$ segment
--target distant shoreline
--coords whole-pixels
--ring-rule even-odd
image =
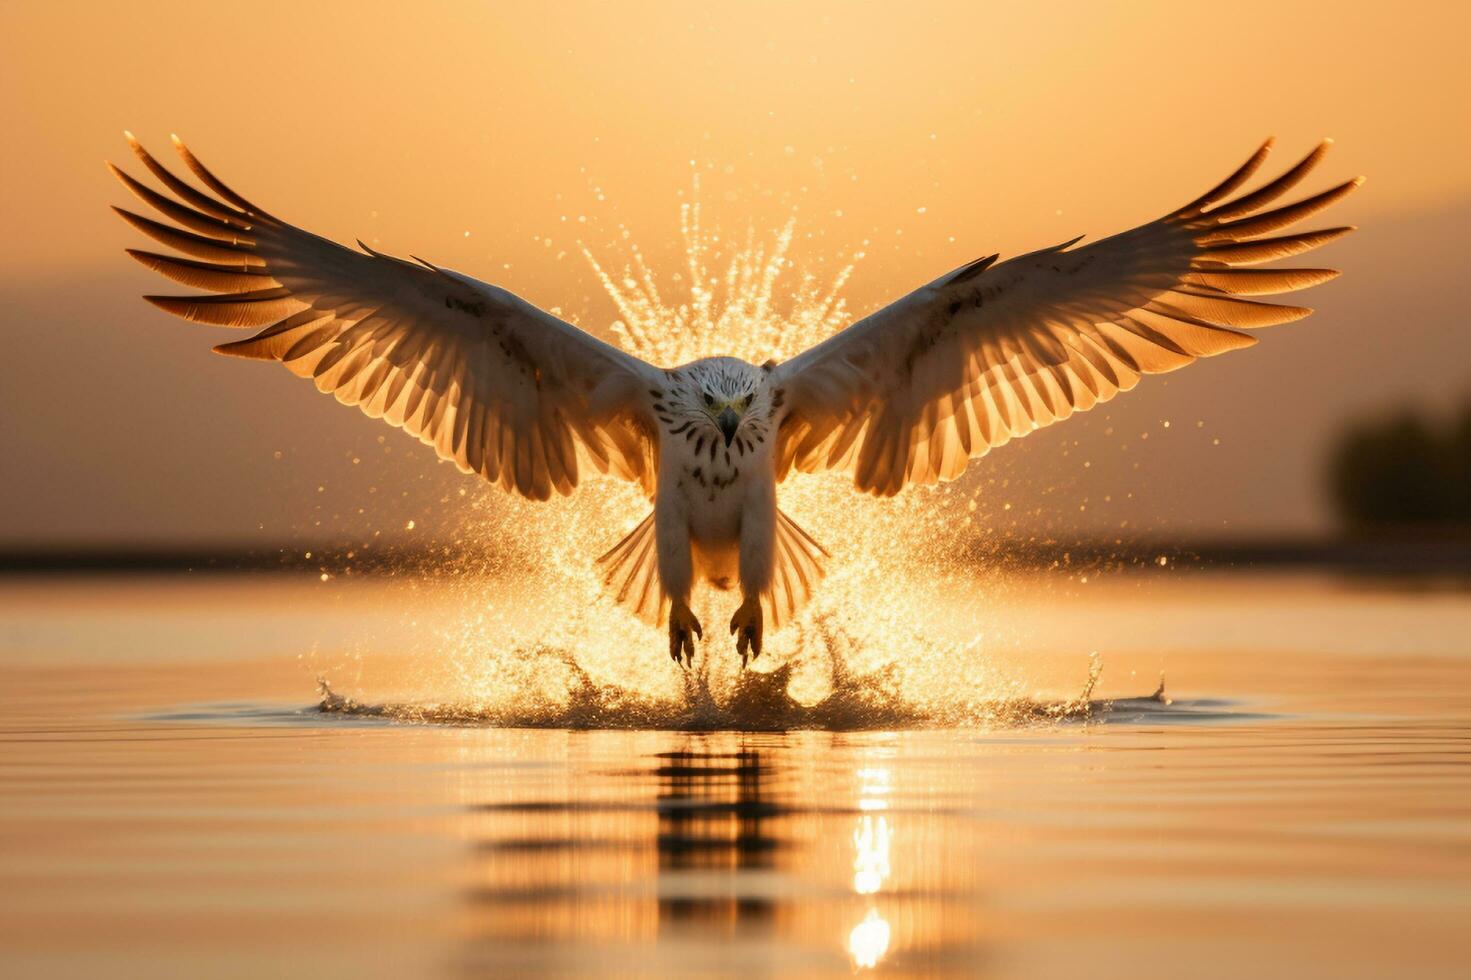
[[[979,545],[956,557],[984,566],[1001,566],[1019,571],[1067,568],[1118,570],[1182,567],[1204,570],[1320,570],[1372,575],[1451,575],[1471,577],[1471,535],[1463,534],[1291,539],[1264,538],[1235,541],[1142,540],[1117,542],[1089,539],[1066,541],[1057,539],[1011,540]],[[80,548],[46,547],[0,549],[0,577],[82,573],[214,573],[313,572],[350,566],[354,574],[368,575],[417,570],[426,572],[504,556],[449,548],[363,550],[348,546],[295,546],[270,548]],[[512,569],[518,562],[513,558],[496,563]]]

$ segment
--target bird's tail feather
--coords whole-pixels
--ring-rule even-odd
[[[662,624],[670,604],[659,581],[653,512],[597,561],[604,566],[603,582],[616,600],[626,605],[640,618],[654,625]],[[778,510],[772,582],[761,598],[771,628],[776,629],[792,618],[807,600],[824,573],[824,560],[830,556],[825,548],[786,514]]]
[[[775,551],[771,586],[761,597],[771,628],[776,629],[792,618],[809,598],[825,572],[825,559],[830,556],[826,549],[786,514],[778,509],[777,514]]]
[[[653,625],[659,625],[664,619],[669,603],[659,580],[653,511],[616,545],[598,559],[598,563],[605,566],[603,581],[616,600],[627,605],[638,617]]]

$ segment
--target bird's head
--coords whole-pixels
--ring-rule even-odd
[[[705,391],[703,397],[705,410],[715,423],[723,438],[725,445],[729,446],[739,429],[743,415],[748,408],[753,397],[752,393],[746,393],[743,397],[734,398]]]
[[[761,369],[735,358],[712,358],[692,363],[679,371],[683,379],[681,404],[682,414],[703,426],[707,424],[715,429],[727,448],[741,435],[746,436],[753,444],[758,430],[764,438],[767,419],[763,406],[769,406],[769,396]]]

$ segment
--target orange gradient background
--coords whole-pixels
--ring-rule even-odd
[[[765,234],[796,214],[796,264],[829,275],[863,252],[845,294],[858,315],[979,254],[1019,252],[1085,234],[1096,238],[1162,214],[1216,182],[1270,133],[1279,136],[1278,167],[1329,135],[1339,143],[1305,192],[1362,172],[1370,183],[1322,222],[1360,224],[1360,233],[1311,258],[1346,275],[1304,296],[1318,315],[1265,333],[1261,346],[1154,380],[1093,413],[1010,446],[972,467],[974,480],[1003,474],[1026,506],[1011,529],[1208,536],[1322,532],[1333,526],[1319,477],[1329,438],[1349,418],[1404,401],[1448,406],[1471,391],[1471,347],[1461,309],[1465,227],[1471,219],[1471,78],[1462,48],[1471,16],[1453,4],[931,4],[872,4],[347,4],[6,4],[0,8],[0,115],[10,139],[0,171],[0,287],[6,362],[0,377],[0,546],[263,544],[290,539],[337,541],[416,520],[427,534],[451,535],[459,477],[415,443],[332,403],[283,371],[216,358],[207,349],[228,334],[170,319],[137,299],[165,287],[120,253],[138,240],[105,207],[128,197],[101,168],[104,157],[130,167],[120,130],[130,128],[162,157],[174,130],[220,175],[275,214],[336,240],[361,239],[493,280],[604,335],[614,314],[578,244],[617,265],[631,235],[659,274],[679,269],[678,208],[698,183],[707,225]]]

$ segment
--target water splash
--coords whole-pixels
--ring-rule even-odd
[[[568,499],[537,505],[490,492],[470,494],[463,540],[490,542],[489,557],[455,559],[447,572],[463,612],[438,638],[461,707],[404,709],[518,723],[526,705],[564,705],[570,723],[593,717],[606,724],[717,727],[734,719],[732,704],[766,705],[745,723],[849,726],[854,699],[864,699],[865,717],[897,725],[917,719],[984,720],[997,702],[1017,703],[1016,681],[992,670],[987,650],[1010,639],[989,623],[1005,580],[952,561],[976,536],[978,482],[919,488],[885,500],[855,493],[848,475],[794,475],[779,487],[780,505],[833,552],[828,575],[798,619],[768,636],[758,673],[743,672],[722,627],[736,604],[729,595],[698,591],[694,608],[707,630],[693,679],[669,665],[663,636],[612,603],[602,589],[593,559],[645,516],[650,505],[634,487],[606,480],[587,481]],[[836,272],[825,276],[798,267],[791,256],[797,228],[795,217],[767,237],[750,230],[733,240],[705,227],[697,200],[680,208],[684,267],[665,281],[657,277],[625,231],[622,257],[600,258],[584,245],[584,254],[619,314],[611,332],[623,349],[662,366],[717,354],[734,354],[755,362],[787,358],[821,341],[854,319],[841,293],[862,253],[840,258]],[[940,601],[954,593],[967,596],[964,603]]]
[[[837,658],[832,659],[833,692],[814,704],[801,704],[788,693],[794,664],[789,662],[768,673],[744,671],[729,691],[711,689],[709,672],[699,668],[682,674],[683,694],[674,699],[649,696],[620,685],[596,682],[579,664],[579,656],[565,650],[542,649],[531,659],[560,663],[574,678],[564,701],[531,697],[513,701],[364,702],[336,693],[325,679],[319,678],[319,710],[322,714],[417,724],[530,728],[667,730],[694,731],[731,730],[770,732],[804,729],[843,731],[909,728],[1000,727],[1042,723],[1083,722],[1106,719],[1119,710],[1143,712],[1155,721],[1168,715],[1176,703],[1165,695],[1163,677],[1155,693],[1145,698],[1095,699],[1091,696],[1101,673],[1101,659],[1094,657],[1083,689],[1076,697],[1052,702],[1024,697],[919,705],[904,698],[892,665],[871,675],[853,675]],[[1182,705],[1179,713],[1195,717],[1190,705]]]

